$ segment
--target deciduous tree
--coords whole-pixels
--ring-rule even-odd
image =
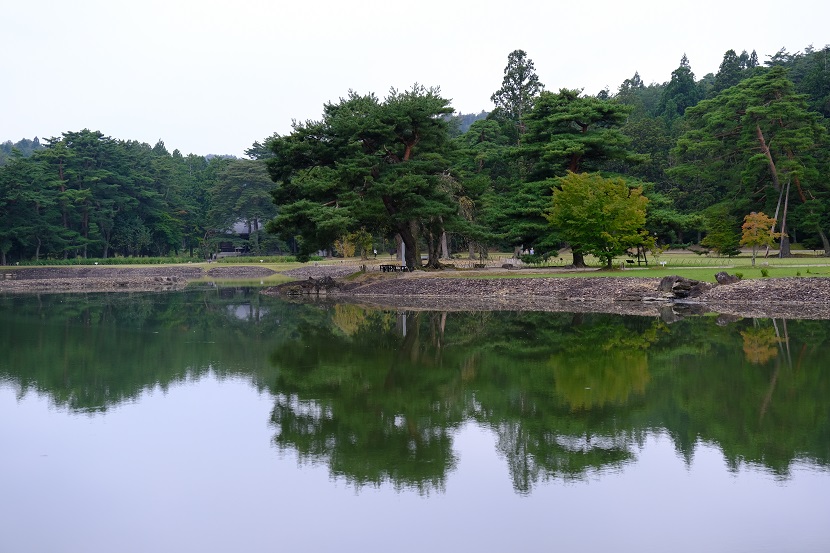
[[[742,228],[742,236],[740,242],[741,245],[752,247],[752,266],[755,266],[757,252],[759,247],[771,247],[781,234],[773,231],[776,221],[762,212],[753,212],[745,216]]]
[[[614,258],[623,254],[630,248],[641,246],[650,247],[653,240],[644,229],[646,212],[647,198],[642,195],[642,188],[632,188],[621,178],[604,178],[598,174],[578,174],[569,172],[565,177],[556,178],[552,206],[546,214],[548,220],[574,248],[593,255],[602,260],[607,268],[611,268]]]

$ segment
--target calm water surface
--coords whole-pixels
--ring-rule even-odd
[[[830,550],[830,381],[826,352],[830,343],[830,323],[813,321],[686,319],[669,324],[658,318],[542,313],[463,313],[374,311],[348,305],[307,305],[279,302],[237,288],[172,294],[0,297],[0,552],[363,551],[628,551],[821,552]]]

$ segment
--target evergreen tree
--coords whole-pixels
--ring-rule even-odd
[[[684,185],[699,183],[704,186],[697,194],[702,197],[708,187],[728,187],[712,194],[713,203],[731,197],[732,206],[744,213],[752,208],[781,214],[781,221],[786,220],[790,184],[801,203],[819,197],[826,187],[818,171],[818,156],[822,155],[827,131],[818,116],[807,109],[806,98],[796,93],[784,67],[774,67],[758,75],[745,80],[710,100],[702,102],[687,112],[688,131],[682,136],[673,153],[682,162],[670,171]],[[789,255],[786,229],[782,228],[781,256]],[[818,226],[810,230],[818,232],[830,252],[830,244],[826,237],[826,227]]]
[[[533,61],[528,58],[526,52],[522,50],[515,50],[508,55],[508,62],[504,70],[504,76],[501,88],[492,94],[491,99],[496,108],[495,113],[497,117],[502,117],[514,123],[516,130],[516,143],[520,142],[525,130],[525,116],[531,109],[536,98],[544,88],[535,71]]]
[[[712,91],[712,96],[716,95],[722,91],[738,83],[742,77],[742,62],[734,50],[730,49],[725,53],[717,75],[715,77],[715,82]]]
[[[274,156],[267,160],[271,177],[278,183],[273,195],[280,212],[267,227],[288,239],[299,234],[302,238],[302,254],[306,256],[319,249],[327,248],[339,237],[365,227],[369,231],[400,235],[405,246],[406,264],[410,269],[421,266],[417,240],[423,235],[429,247],[429,265],[438,267],[438,250],[446,222],[457,214],[458,208],[453,198],[455,182],[448,177],[450,145],[446,115],[452,113],[449,102],[440,96],[440,90],[415,85],[410,91],[400,92],[393,90],[382,102],[373,95],[362,95],[352,92],[338,103],[325,105],[323,119],[318,122],[296,123],[292,134],[269,141]]]
[[[680,66],[672,72],[671,79],[664,90],[658,108],[658,112],[670,121],[682,116],[687,109],[696,105],[701,98],[700,90],[696,83],[694,74],[691,69],[688,59],[685,54],[681,59]]]

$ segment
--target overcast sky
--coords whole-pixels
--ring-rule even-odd
[[[716,72],[726,49],[757,51],[761,63],[784,46],[790,53],[830,43],[830,6],[826,0],[756,1],[709,0],[685,1],[430,0],[410,1],[378,0],[233,0],[0,0],[0,141],[50,137],[87,128],[120,139],[131,139],[154,144],[161,138],[171,152],[240,155],[253,143],[275,133],[288,134],[292,120],[319,119],[323,104],[346,95],[349,89],[384,96],[390,87],[407,88],[416,82],[439,87],[457,111],[467,113],[493,109],[489,96],[500,87],[508,53],[516,49],[526,50],[547,89],[580,88],[591,95],[608,86],[612,92],[637,70],[645,82],[666,82],[685,52],[697,77]]]

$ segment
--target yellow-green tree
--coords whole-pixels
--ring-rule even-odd
[[[773,245],[776,239],[780,237],[781,233],[772,232],[776,221],[762,212],[753,212],[745,216],[742,228],[742,236],[740,244],[752,248],[752,264],[754,267],[758,248],[764,246],[768,247]]]
[[[566,176],[555,179],[556,185],[553,189],[553,205],[545,215],[549,222],[574,249],[591,254],[603,261],[607,268],[611,268],[613,258],[625,253],[630,248],[640,246],[651,247],[654,241],[644,229],[647,199],[642,193],[642,187],[630,187],[623,178],[604,178],[598,173],[593,174],[568,172]]]

